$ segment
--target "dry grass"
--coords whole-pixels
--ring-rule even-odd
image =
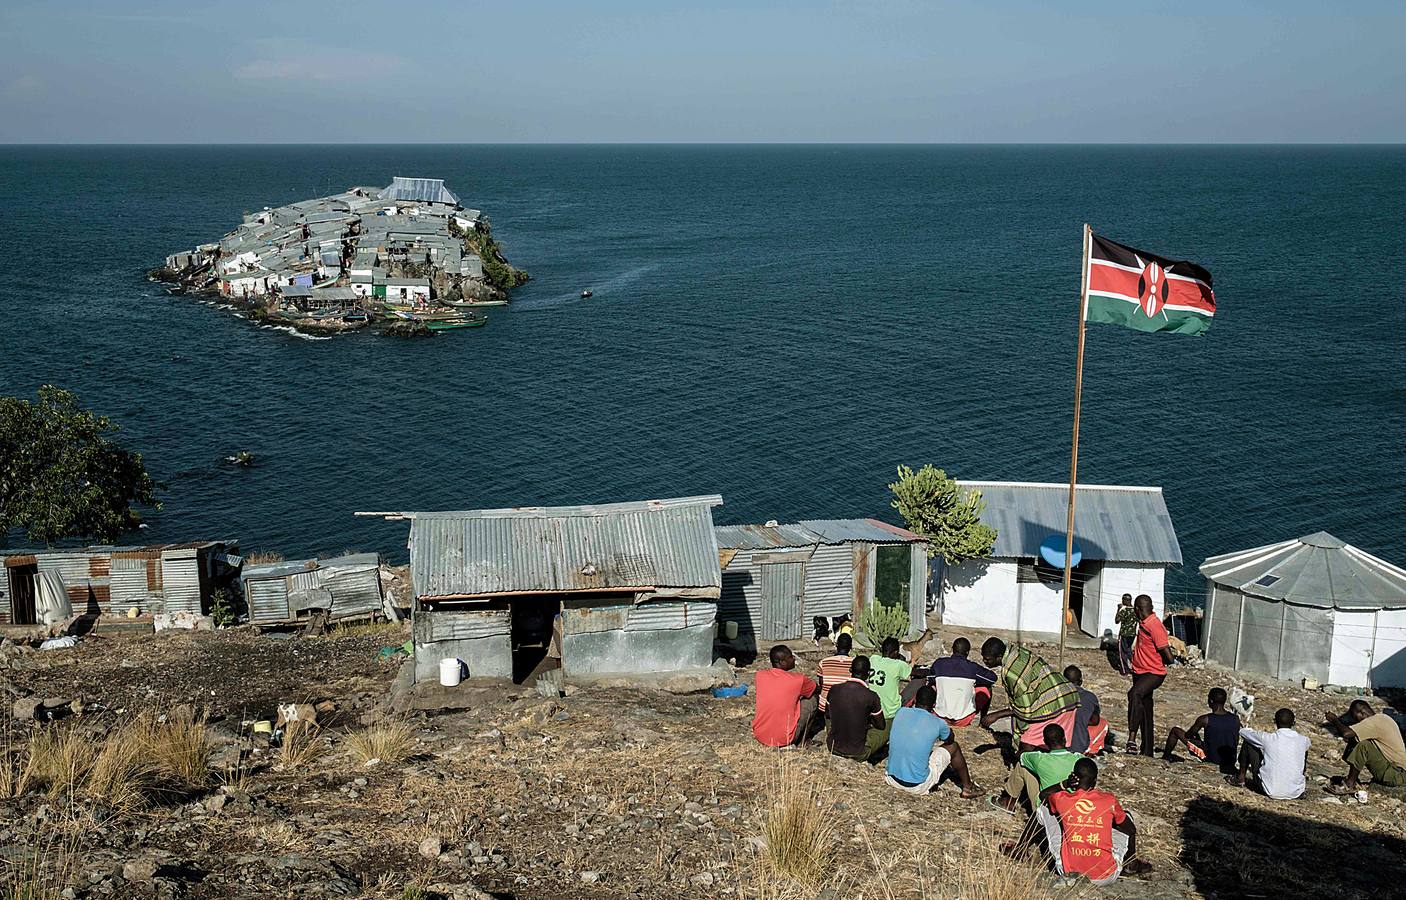
[[[279,767],[286,772],[293,772],[306,767],[321,757],[328,747],[319,727],[315,724],[299,720],[295,720],[286,724],[282,742],[279,748]]]
[[[402,722],[389,722],[370,727],[350,735],[346,741],[349,751],[358,762],[364,764],[377,759],[382,763],[397,763],[411,756],[418,744],[412,727]]]
[[[84,779],[96,761],[97,747],[91,737],[72,727],[50,727],[37,732],[29,741],[26,760],[17,793],[22,794],[37,788],[43,788],[51,799],[67,796],[72,797],[81,787]]]
[[[158,768],[152,761],[133,726],[129,726],[100,746],[83,780],[81,791],[84,795],[99,800],[116,811],[130,813],[142,807],[149,796],[156,791],[158,780]]]
[[[180,793],[209,782],[206,760],[211,746],[203,723],[182,722],[160,723],[142,715],[100,740],[73,726],[52,726],[35,733],[29,740],[22,767],[16,764],[14,751],[8,751],[0,767],[0,790],[11,797],[41,788],[50,799],[83,797],[98,800],[118,812],[131,813],[160,793]]]
[[[400,635],[408,637],[409,631],[407,624],[382,620],[380,621],[368,621],[352,622],[336,625],[332,631],[330,636],[339,637],[375,637],[385,639]]]
[[[768,873],[805,885],[813,885],[833,869],[836,855],[834,822],[822,804],[819,790],[813,780],[808,778],[793,764],[788,761],[779,766],[764,789],[765,805],[761,832],[765,844],[763,859]]]
[[[275,551],[262,550],[251,552],[245,556],[245,563],[253,565],[268,564],[280,562],[284,561],[285,557],[281,552]]]
[[[131,728],[132,736],[143,743],[145,751],[159,770],[188,788],[202,786],[210,781],[210,773],[207,764],[212,747],[209,733],[203,721],[175,720],[162,723],[140,718]]]
[[[943,882],[952,895],[968,900],[1061,900],[1073,896],[1073,887],[1060,887],[1036,855],[1028,860],[1018,860],[1001,853],[999,848],[1005,839],[1000,832],[975,824],[969,827],[956,849],[948,856],[949,867]]]

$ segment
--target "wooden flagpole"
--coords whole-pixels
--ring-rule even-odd
[[[1089,281],[1089,263],[1091,251],[1091,229],[1087,222],[1084,226],[1077,348],[1076,377],[1074,400],[1072,444],[1063,581],[1063,609],[1059,624],[1060,632],[1059,667],[1063,668],[1071,594],[1077,476],[1082,385]]]

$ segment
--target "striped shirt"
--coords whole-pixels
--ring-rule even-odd
[[[1045,660],[1021,646],[1011,646],[1002,660],[1002,678],[1017,725],[1022,731],[1032,723],[1050,718],[1079,705],[1079,695],[1076,687],[1049,666]]]
[[[821,660],[818,669],[818,676],[823,680],[818,705],[819,710],[824,711],[828,708],[828,695],[831,688],[851,677],[851,668],[854,658],[848,655],[832,655]]]

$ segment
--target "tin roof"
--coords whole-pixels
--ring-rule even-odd
[[[1303,537],[1244,551],[1210,557],[1201,565],[1200,571],[1209,580],[1254,596],[1315,607],[1363,610],[1406,607],[1406,571],[1346,543],[1326,532],[1318,532]]]
[[[1085,559],[1106,561],[1181,564],[1182,554],[1160,487],[1093,485],[1079,485],[1076,500],[1075,539]],[[1041,542],[1052,535],[1064,535],[1067,525],[1068,484],[991,481],[957,481],[961,488],[979,490],[986,504],[981,521],[998,531],[992,556],[998,558],[1037,558]]]
[[[240,576],[246,581],[285,577],[303,572],[331,569],[372,567],[379,566],[380,558],[377,553],[359,553],[327,559],[314,559],[283,561],[265,564],[245,565]]]
[[[417,178],[394,176],[392,184],[381,190],[378,196],[384,200],[401,200],[439,202],[457,206],[459,202],[458,197],[446,188],[442,179]]]
[[[859,541],[877,543],[922,542],[925,538],[910,531],[873,519],[827,519],[823,520],[803,520],[798,523],[778,525],[728,525],[715,527],[719,547],[724,549],[751,550],[838,544]]]
[[[717,543],[712,528],[712,507],[722,504],[721,496],[708,496],[567,507],[531,507],[493,510],[399,513],[391,516],[411,519],[410,541],[411,573],[417,597],[426,599],[540,592],[574,592],[666,588],[705,588],[715,597],[721,585]]]

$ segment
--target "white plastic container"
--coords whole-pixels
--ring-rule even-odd
[[[448,658],[440,660],[440,685],[448,687],[458,686],[461,681],[461,661],[457,658]]]

